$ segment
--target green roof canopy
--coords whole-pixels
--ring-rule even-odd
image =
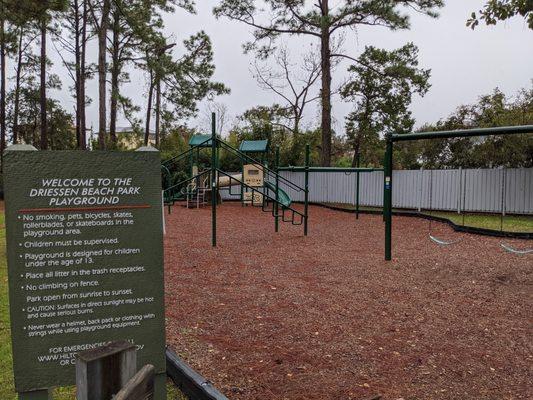
[[[247,140],[243,140],[245,141],[242,141],[239,147],[239,151],[246,153],[267,153],[268,151],[268,140],[257,140],[253,141]]]
[[[190,138],[189,142],[189,146],[192,147],[198,146],[203,147],[211,147],[211,135],[194,135]]]

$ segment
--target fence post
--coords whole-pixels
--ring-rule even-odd
[[[503,231],[503,226],[505,213],[506,203],[506,170],[504,166],[503,168],[502,166],[500,176],[501,174],[500,180],[501,178],[501,206],[500,227],[500,231]]]
[[[459,171],[459,185],[458,192],[457,213],[460,214],[461,214],[461,208],[462,190],[462,167],[459,167],[458,173]]]
[[[419,190],[418,192],[419,192],[418,212],[420,213],[422,211],[423,201],[423,193],[424,173],[424,167],[421,167],[420,170]]]
[[[90,400],[111,399],[113,395],[119,392],[126,383],[135,375],[137,366],[136,346],[129,342],[122,341],[118,342],[114,342],[102,347],[85,351],[76,355],[76,372],[77,400]]]

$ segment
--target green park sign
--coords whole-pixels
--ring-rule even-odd
[[[157,151],[122,152],[26,151],[28,146],[14,146],[5,153],[4,171],[10,306],[15,384],[18,393],[75,384],[75,354],[117,340],[128,340],[137,346],[139,365],[153,364],[158,374],[165,373],[165,337],[160,156]]]

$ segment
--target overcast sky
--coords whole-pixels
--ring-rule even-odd
[[[356,58],[366,44],[391,49],[399,47],[412,40],[420,49],[420,67],[432,69],[431,88],[425,98],[416,98],[411,106],[418,126],[426,122],[433,122],[448,115],[459,105],[474,102],[478,96],[491,92],[496,86],[508,94],[515,94],[519,88],[530,86],[533,75],[533,31],[529,29],[523,19],[516,18],[495,26],[480,26],[474,31],[464,25],[471,11],[480,9],[487,0],[448,0],[438,20],[413,13],[411,31],[392,32],[380,27],[364,27],[356,31],[348,31],[344,48],[346,53]],[[199,0],[196,15],[191,15],[181,11],[166,16],[166,34],[179,41],[200,30],[205,30],[210,36],[213,43],[216,67],[215,79],[224,83],[231,89],[231,94],[219,97],[215,101],[226,104],[231,118],[241,114],[247,109],[259,105],[270,105],[281,100],[273,94],[260,89],[250,73],[251,56],[243,54],[242,44],[251,38],[251,29],[243,24],[213,17],[212,10],[217,0]],[[133,98],[133,102],[145,107],[145,96],[138,96],[146,90],[146,82],[140,74],[133,74],[131,83],[125,89],[125,94]],[[335,128],[338,132],[343,132],[344,118],[351,109],[350,105],[335,97],[333,101]],[[309,42],[299,37],[286,37],[284,41],[296,62],[301,52],[309,48]],[[89,86],[89,94],[94,100],[88,111],[89,122],[97,129],[97,84],[92,82]],[[306,118],[307,124],[318,123],[318,101],[307,109]],[[334,83],[339,84],[346,75],[347,64],[342,64],[335,70]],[[74,103],[65,93],[55,93],[71,111]],[[202,126],[202,114],[191,125]],[[205,113],[206,106],[202,103],[200,114]],[[52,56],[55,62],[59,64],[57,57]],[[128,124],[122,119],[121,125]],[[179,56],[179,47],[175,51]]]

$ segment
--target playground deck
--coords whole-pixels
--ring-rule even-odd
[[[362,215],[358,222],[354,215],[317,207],[310,207],[310,236],[304,239],[300,228],[282,224],[279,234],[273,232],[273,218],[257,209],[227,203],[218,208],[219,248],[213,249],[210,244],[210,209],[188,210],[177,204],[167,219],[166,256],[167,342],[195,368],[231,399],[252,400],[297,399],[316,400],[364,399],[379,395],[384,399],[532,399],[532,341],[528,332],[531,314],[532,257],[508,254],[499,247],[500,239],[455,233],[443,224],[435,224],[433,234],[445,239],[464,237],[462,242],[450,247],[440,247],[428,239],[428,222],[416,218],[394,217],[394,260],[388,263],[383,260],[384,224],[380,216]],[[506,241],[519,247],[521,242]]]

